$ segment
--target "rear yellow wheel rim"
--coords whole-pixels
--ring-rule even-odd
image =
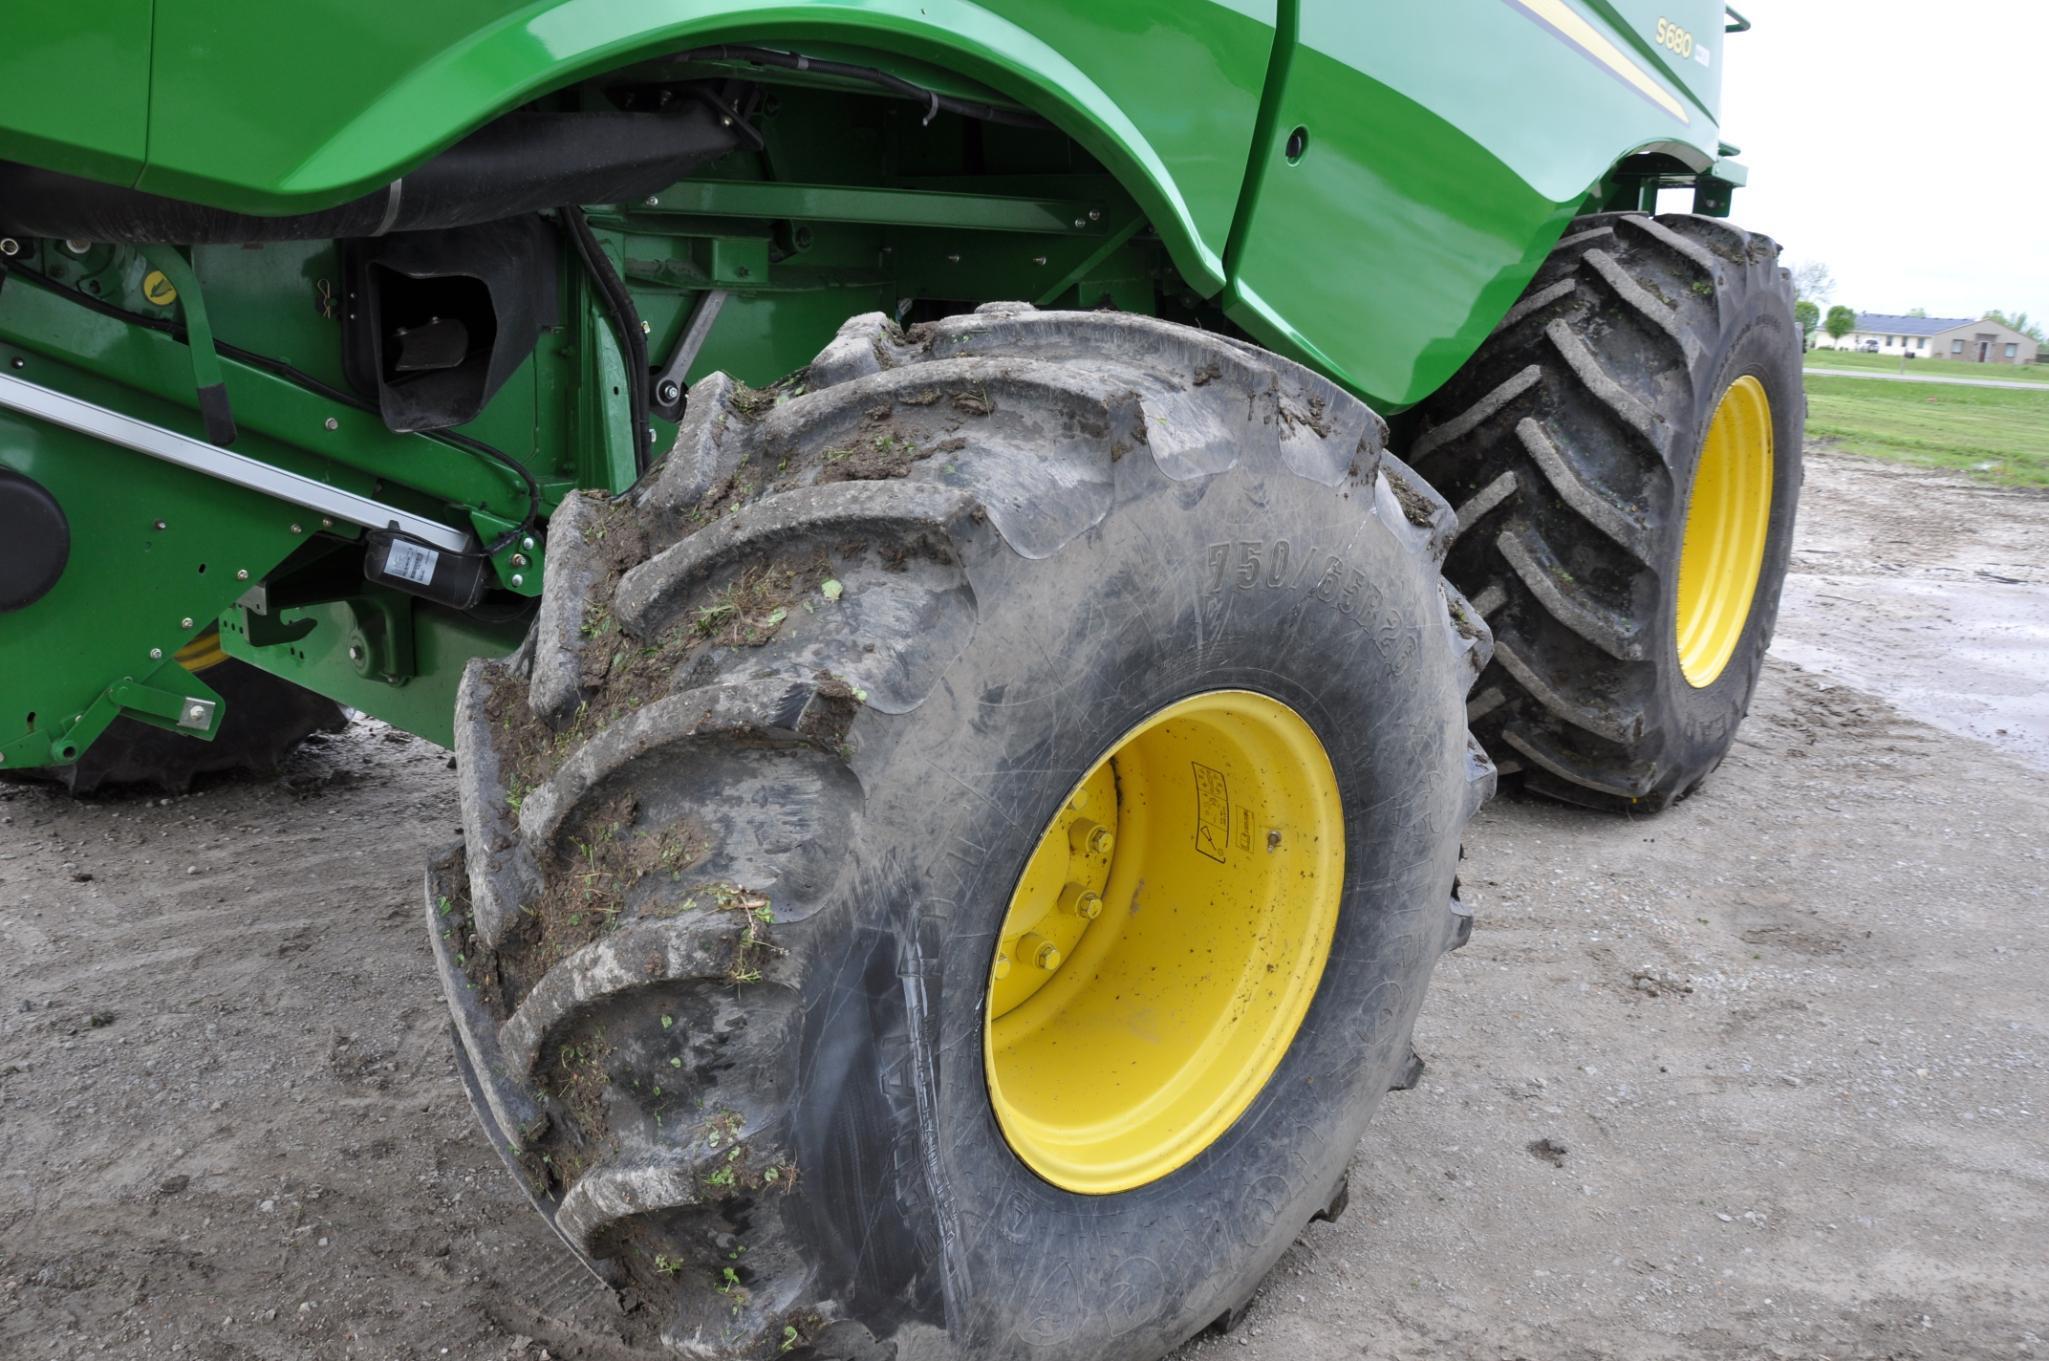
[[[1012,895],[989,980],[983,1043],[990,1096],[1005,1139],[1023,1162],[1052,1184],[1084,1195],[1117,1193],[1157,1180],[1199,1155],[1245,1111],[1278,1067],[1310,1006],[1330,951],[1344,874],[1342,809],[1334,771],[1320,740],[1294,709],[1247,691],[1216,691],[1170,704],[1123,735],[1083,778],[1042,833]]]
[[[1765,554],[1771,517],[1774,452],[1770,403],[1761,381],[1747,374],[1733,382],[1720,400],[1705,439],[1688,500],[1677,589],[1676,644],[1682,675],[1695,689],[1712,685],[1730,663],[1751,613]]]

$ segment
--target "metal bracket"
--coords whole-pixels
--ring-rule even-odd
[[[655,414],[671,421],[681,416],[686,388],[685,376],[701,352],[713,324],[731,294],[730,290],[712,288],[700,296],[667,360],[653,378],[651,396],[651,407]]]

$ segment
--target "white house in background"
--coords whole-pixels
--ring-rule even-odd
[[[1998,322],[1957,318],[1937,318],[1858,313],[1855,330],[1838,342],[1822,333],[1816,338],[1819,347],[1994,364],[2024,364],[2036,362],[2038,347],[2034,340]]]

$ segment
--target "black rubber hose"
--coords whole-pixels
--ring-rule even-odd
[[[580,208],[566,205],[558,210],[584,265],[604,299],[626,363],[628,396],[631,415],[636,477],[644,476],[652,464],[648,384],[649,364],[646,333],[632,298]]]
[[[493,121],[399,180],[371,194],[320,212],[279,217],[241,214],[135,191],[17,163],[0,162],[0,219],[13,235],[109,242],[197,244],[377,237],[393,231],[436,230],[510,218],[563,204],[634,201],[678,181],[703,164],[749,143],[750,134],[716,109],[695,101],[670,113],[515,113]]]

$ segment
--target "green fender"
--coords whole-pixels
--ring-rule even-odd
[[[1276,0],[786,0],[529,0],[297,0],[291,4],[223,4],[218,0],[157,0],[148,158],[138,189],[259,214],[308,211],[374,190],[490,118],[547,91],[623,65],[718,42],[848,45],[927,62],[983,84],[1050,118],[1115,174],[1141,205],[1189,283],[1208,294],[1224,287],[1222,256],[1243,178],[1273,41]]]

